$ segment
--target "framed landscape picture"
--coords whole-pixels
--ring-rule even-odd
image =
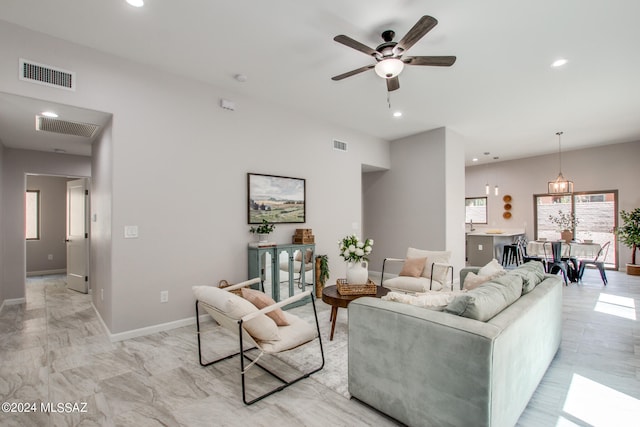
[[[248,224],[258,224],[265,220],[271,223],[305,223],[305,179],[259,174],[247,173],[248,189]]]

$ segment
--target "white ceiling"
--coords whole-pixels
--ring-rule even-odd
[[[558,151],[556,131],[563,130],[562,150],[640,140],[640,48],[639,1],[633,0],[586,1],[582,0],[546,0],[526,1],[494,0],[307,0],[236,0],[230,1],[184,0],[178,1],[146,0],[143,9],[132,8],[122,0],[100,1],[74,0],[2,0],[0,19],[218,86],[303,112],[318,119],[347,126],[375,136],[392,140],[445,125],[465,138],[467,162],[487,151],[503,160]],[[457,62],[451,67],[406,67],[400,76],[401,89],[391,93],[391,111],[388,106],[385,82],[371,70],[335,83],[330,77],[374,62],[369,56],[333,41],[334,35],[345,34],[373,48],[382,42],[379,35],[383,29],[394,29],[398,41],[423,14],[435,17],[440,23],[409,50],[408,55],[457,55]],[[561,69],[552,69],[549,64],[563,56],[570,62]],[[249,77],[243,84],[232,77],[239,72]],[[403,117],[395,120],[390,112],[401,109]]]

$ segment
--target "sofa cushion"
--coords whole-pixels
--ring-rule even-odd
[[[193,286],[193,291],[196,299],[207,304],[226,315],[227,317],[238,320],[244,316],[259,310],[252,303],[237,295],[214,286]],[[244,328],[256,341],[275,341],[280,339],[277,326],[274,321],[265,315],[262,314],[244,323]]]
[[[271,297],[260,291],[248,288],[241,288],[242,297],[251,302],[258,310],[276,303]],[[283,311],[279,308],[266,313],[266,315],[274,321],[277,326],[285,326],[289,325]]]
[[[409,246],[405,258],[419,258],[426,257],[427,261],[421,276],[430,279],[431,277],[431,268],[434,263],[438,263],[449,264],[451,257],[451,251],[436,251],[422,250],[410,247]],[[434,269],[434,275],[433,279],[441,283],[447,283],[447,269],[437,266]]]
[[[523,280],[519,275],[506,274],[481,285],[474,289],[462,294],[456,296],[452,302],[446,307],[444,311],[461,316],[485,322],[493,317],[518,299],[522,292]]]
[[[399,274],[399,276],[417,277],[421,276],[425,266],[427,260],[426,256],[421,258],[408,258],[404,260],[403,266]]]
[[[545,276],[544,265],[538,261],[530,261],[519,266],[515,269],[509,272],[509,274],[513,274],[522,277],[523,283],[522,294],[525,294],[531,291],[540,283],[544,280]]]

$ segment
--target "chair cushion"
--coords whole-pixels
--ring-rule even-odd
[[[242,297],[251,302],[258,310],[276,303],[271,297],[260,291],[248,288],[241,288]],[[283,311],[279,308],[278,308],[265,314],[274,321],[277,326],[285,326],[289,325]]]
[[[446,307],[444,311],[461,316],[481,321],[488,321],[518,299],[521,295],[522,291],[522,277],[510,274],[505,274],[463,294],[456,296],[452,302]]]
[[[288,312],[283,312],[289,325],[278,327],[278,331],[280,336],[280,340],[264,342],[260,343],[260,347],[267,353],[275,353],[295,348],[312,340],[318,336],[317,329],[314,324],[309,323],[295,315]]]
[[[228,317],[237,320],[248,314],[258,311],[255,305],[239,296],[214,286],[193,286],[193,291],[196,299],[209,305],[222,313]],[[280,339],[278,328],[275,322],[266,315],[262,314],[244,323],[244,328],[254,340],[261,341],[276,341]]]
[[[410,247],[409,246],[405,258],[419,258],[426,257],[427,261],[422,273],[422,277],[431,278],[431,272],[432,264],[439,263],[449,264],[451,257],[451,251],[436,251],[422,250]],[[447,283],[447,269],[436,266],[434,269],[434,275],[433,279],[441,283]]]
[[[430,280],[423,277],[418,277],[399,276],[385,280],[382,285],[386,288],[393,290],[407,292],[424,292],[429,290]],[[438,283],[439,289],[443,287]],[[437,282],[434,282],[434,286],[435,286]]]
[[[426,256],[421,258],[408,258],[404,260],[403,266],[399,274],[399,276],[417,277],[421,276],[425,266],[427,260]]]

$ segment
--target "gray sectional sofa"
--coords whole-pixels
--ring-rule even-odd
[[[523,266],[457,297],[442,311],[368,297],[360,298],[349,304],[349,392],[353,397],[410,426],[514,426],[518,420],[559,348],[562,323],[562,281],[556,276],[544,275],[541,265],[528,263]],[[527,293],[518,294],[512,304],[508,297],[519,284]],[[495,310],[497,314],[484,322],[469,317],[482,317]],[[479,268],[466,268],[461,271],[461,284],[469,271],[477,272]],[[496,308],[500,300],[507,308]]]

